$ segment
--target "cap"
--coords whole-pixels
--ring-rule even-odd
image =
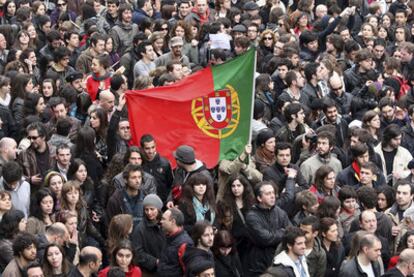
[[[171,38],[170,42],[170,46],[173,47],[180,45],[182,46],[183,44],[183,39],[180,37],[176,36],[172,38]]]
[[[187,145],[180,145],[173,153],[174,157],[179,161],[184,163],[185,164],[193,164],[195,161],[195,156],[194,149],[191,147]]]
[[[83,78],[83,74],[79,72],[74,72],[70,73],[69,75],[67,75],[66,80],[68,83],[69,81],[69,83],[74,81],[78,79],[82,79]]]
[[[252,1],[245,3],[243,7],[244,10],[247,11],[258,10],[259,8],[258,4]]]
[[[242,24],[239,24],[235,25],[232,29],[233,33],[234,32],[246,33],[247,32],[247,28],[243,25]]]
[[[144,207],[149,205],[152,206],[156,207],[159,210],[161,210],[163,206],[163,203],[161,199],[155,194],[150,194],[146,196],[143,201],[143,205]]]

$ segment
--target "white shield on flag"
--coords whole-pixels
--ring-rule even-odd
[[[213,98],[209,98],[210,114],[214,121],[218,122],[222,122],[226,119],[227,115],[226,101],[226,97],[211,97]]]

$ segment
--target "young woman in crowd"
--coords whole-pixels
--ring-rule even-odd
[[[134,250],[129,240],[121,240],[111,252],[111,265],[105,268],[99,272],[98,277],[106,277],[111,267],[116,266],[120,267],[125,274],[125,276],[132,277],[141,277],[142,275],[141,271],[139,267],[134,265]]]
[[[46,103],[48,102],[51,97],[56,96],[57,96],[57,90],[56,83],[53,79],[49,78],[45,78],[41,83],[41,91],[40,91],[43,96]]]
[[[160,227],[160,221],[162,214],[162,210],[163,204],[160,198],[154,194],[149,194],[144,199],[143,203],[145,216],[136,228],[132,236],[132,243],[135,250],[135,254],[134,263],[140,267],[145,277],[146,276],[153,276],[156,272],[160,257],[166,244],[166,238],[165,234]]]
[[[317,196],[319,204],[320,203],[322,203],[326,196],[335,196],[336,198],[338,191],[339,193],[339,188],[335,183],[335,173],[333,169],[329,166],[323,165],[315,172],[315,181],[313,185],[311,186],[309,190]]]
[[[213,185],[210,178],[205,175],[201,173],[196,173],[191,176],[183,190],[182,196],[179,205],[179,209],[183,212],[185,221],[184,224],[185,229],[190,232],[194,223],[201,220],[205,220],[212,223],[214,222],[216,213],[215,209],[216,207],[214,194]]]
[[[163,53],[164,39],[162,33],[158,31],[152,33],[149,39],[153,47],[153,49],[157,57],[161,56],[164,52]]]
[[[11,24],[13,23],[15,19],[15,15],[16,11],[17,10],[15,1],[11,0],[8,0],[4,3],[3,8],[3,15],[1,19],[1,24]]]
[[[26,220],[23,212],[19,210],[10,210],[4,214],[0,223],[0,272],[3,272],[8,263],[12,260],[14,255],[12,245],[13,245],[13,241],[17,234],[26,230]]]
[[[237,250],[235,243],[229,231],[225,230],[220,230],[215,234],[214,239],[214,243],[212,249],[214,256],[215,268],[215,272],[216,276],[231,277],[243,276],[243,271],[242,266]]]
[[[41,188],[36,192],[32,201],[31,202],[31,207],[30,211],[31,217],[28,218],[27,223],[27,232],[34,234],[44,234],[47,227],[51,225],[55,221],[54,212],[54,200],[52,192],[47,188]]]
[[[320,237],[322,241],[322,247],[326,254],[326,260],[327,258],[325,277],[333,277],[338,276],[341,264],[345,257],[345,251],[341,241],[340,242],[338,231],[338,226],[336,220],[332,218],[327,217],[320,219]]]
[[[82,195],[80,182],[76,181],[67,181],[63,186],[62,190],[62,194],[61,213],[67,210],[71,212],[76,213],[78,220],[78,225],[77,227],[79,234],[80,247],[83,247],[87,245],[104,245],[104,241],[102,236],[95,227],[92,222],[91,216],[89,214],[86,203]]]
[[[11,96],[12,96],[10,104],[10,109],[14,118],[19,129],[23,126],[24,112],[24,101],[27,94],[34,92],[34,85],[31,76],[28,74],[19,73],[12,79],[11,86]]]
[[[45,112],[46,106],[44,99],[42,95],[37,93],[31,93],[26,95],[26,97],[24,101],[24,112],[25,116],[33,115],[39,117],[39,119],[42,119],[43,113]]]
[[[245,252],[249,247],[249,234],[248,236],[245,220],[246,215],[255,202],[254,194],[251,185],[244,175],[240,174],[236,174],[231,177],[227,186],[226,187],[223,199],[217,203],[218,210],[226,206],[230,208],[228,217],[232,219],[229,224],[229,228],[226,230],[230,231],[235,240],[235,245],[237,248],[239,253],[247,253]]]
[[[45,177],[45,187],[50,189],[54,199],[54,207],[56,212],[60,211],[61,201],[61,196],[63,184],[65,183],[65,178],[59,173],[55,171],[50,171]]]
[[[89,212],[90,211],[92,215],[92,219],[95,224],[102,223],[101,219],[103,214],[103,209],[100,204],[97,198],[98,192],[97,194],[97,189],[92,179],[88,176],[88,172],[87,165],[83,160],[76,158],[71,163],[68,170],[67,175],[68,180],[72,180],[78,182],[79,182],[81,189],[82,193],[82,197],[85,201],[87,207]]]
[[[389,186],[385,185],[386,186],[381,186],[376,189],[378,194],[377,206],[377,210],[381,212],[384,212],[394,204],[395,200],[395,192],[393,188]]]
[[[0,223],[4,214],[12,209],[12,205],[11,196],[10,192],[6,191],[1,191],[0,194]]]
[[[381,123],[379,115],[376,111],[372,110],[370,110],[365,113],[362,119],[362,128],[364,128],[368,130],[377,143],[374,144],[376,145],[380,140],[380,131]]]
[[[67,276],[70,270],[73,265],[66,259],[66,255],[64,249],[59,245],[55,243],[50,243],[45,249],[43,260],[43,265],[42,269],[45,276],[58,277],[62,277]]]
[[[92,59],[92,64],[91,68],[93,73],[86,79],[86,89],[92,101],[95,101],[98,97],[98,92],[104,90],[109,89],[111,80],[110,63],[109,57],[106,53],[101,55],[97,56]]]
[[[108,229],[108,237],[107,241],[108,249],[109,253],[112,253],[112,251],[120,241],[129,239],[130,234],[132,233],[133,227],[133,219],[131,215],[127,214],[121,214],[114,216],[110,221]]]
[[[104,109],[100,108],[97,108],[90,111],[90,126],[94,129],[95,133],[96,140],[95,144],[98,155],[98,157],[102,162],[106,162],[107,160],[107,147],[106,138],[108,126],[108,117],[107,113]]]
[[[102,176],[104,171],[103,168],[102,163],[98,156],[96,149],[96,136],[95,131],[92,127],[84,126],[78,132],[75,141],[74,158],[78,158],[83,161],[87,171],[85,178],[89,175],[92,180],[94,184],[99,184],[99,181]],[[80,181],[84,183],[84,180]]]

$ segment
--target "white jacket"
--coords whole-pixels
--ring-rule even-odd
[[[411,173],[409,169],[407,168],[408,164],[413,158],[410,152],[405,148],[401,146],[399,146],[395,155],[393,163],[393,172],[398,172],[400,176],[400,179],[406,178]],[[373,149],[380,155],[382,162],[382,171],[388,183],[386,165],[384,155],[382,148],[382,143],[380,143]],[[398,179],[394,178],[393,177],[393,183],[394,185],[397,180]]]
[[[278,265],[280,264],[287,267],[291,267],[293,270],[295,274],[295,276],[301,276],[299,271],[298,271],[297,267],[292,259],[287,255],[286,251],[283,251],[278,254],[278,255],[274,257],[273,265]],[[310,276],[309,273],[307,264],[305,256],[304,256],[300,259],[303,269],[304,269],[307,276]]]

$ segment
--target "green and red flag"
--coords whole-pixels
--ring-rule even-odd
[[[256,56],[255,49],[250,49],[246,53],[223,64],[205,68],[170,86],[160,87],[139,91],[127,91],[126,96],[133,142],[138,146],[140,138],[143,134],[152,134],[156,140],[158,152],[170,159],[173,164],[175,164],[172,153],[179,146],[183,144],[192,146],[195,150],[196,158],[206,163],[207,167],[212,168],[222,159],[234,159],[243,151],[244,147],[250,141],[251,122],[253,110],[255,62]]]

